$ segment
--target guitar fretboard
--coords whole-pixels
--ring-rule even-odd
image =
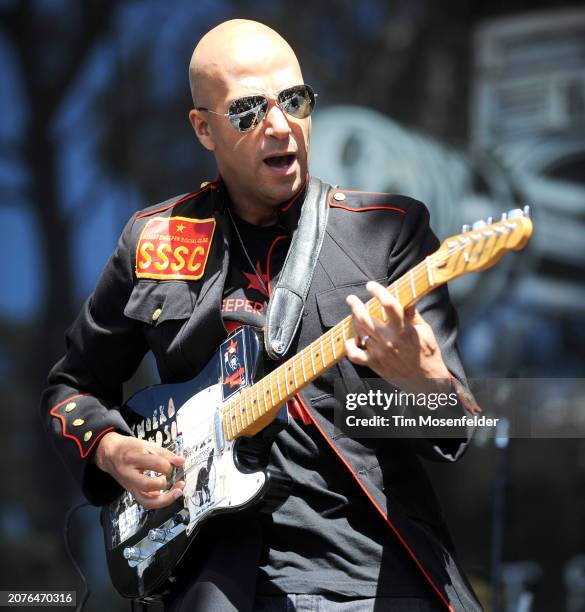
[[[302,389],[346,356],[345,341],[355,336],[353,317],[349,315],[328,331],[252,386],[243,389],[224,405],[222,418],[224,435],[227,440],[253,435],[261,430],[273,420],[283,404],[291,399]],[[436,286],[433,275],[434,262],[432,254],[387,288],[395,298],[405,308],[413,304]],[[372,316],[383,319],[383,310],[378,300],[372,297],[365,305]]]

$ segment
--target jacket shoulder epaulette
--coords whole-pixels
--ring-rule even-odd
[[[170,198],[162,202],[152,205],[137,212],[136,219],[148,217],[160,213],[164,213],[177,206],[186,202],[192,202],[203,196],[217,187],[217,182],[204,181],[201,185],[199,190],[189,193],[181,194]]]
[[[400,214],[406,214],[409,208],[418,201],[405,196],[381,192],[358,191],[338,189],[333,189],[329,194],[328,199],[328,203],[331,208],[340,209],[352,212],[366,212],[379,210],[383,210],[393,212]]]

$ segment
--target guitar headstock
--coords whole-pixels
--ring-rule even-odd
[[[529,215],[529,206],[522,209],[515,209],[503,214],[500,221],[493,223],[491,217],[486,221],[478,221],[471,226],[463,226],[463,233],[447,238],[430,258],[435,279],[440,282],[446,282],[469,272],[484,270],[496,264],[506,252],[513,250],[521,250],[531,237],[533,228]]]

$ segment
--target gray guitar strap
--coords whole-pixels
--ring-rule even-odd
[[[297,228],[294,233],[277,285],[272,293],[267,310],[264,340],[266,352],[273,359],[280,359],[286,354],[298,328],[324,237],[328,214],[327,197],[331,186],[312,176],[309,181]]]

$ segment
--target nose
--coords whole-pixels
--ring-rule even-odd
[[[291,132],[291,128],[285,113],[280,109],[276,103],[272,103],[267,112],[265,119],[265,135],[280,138],[286,138]]]

